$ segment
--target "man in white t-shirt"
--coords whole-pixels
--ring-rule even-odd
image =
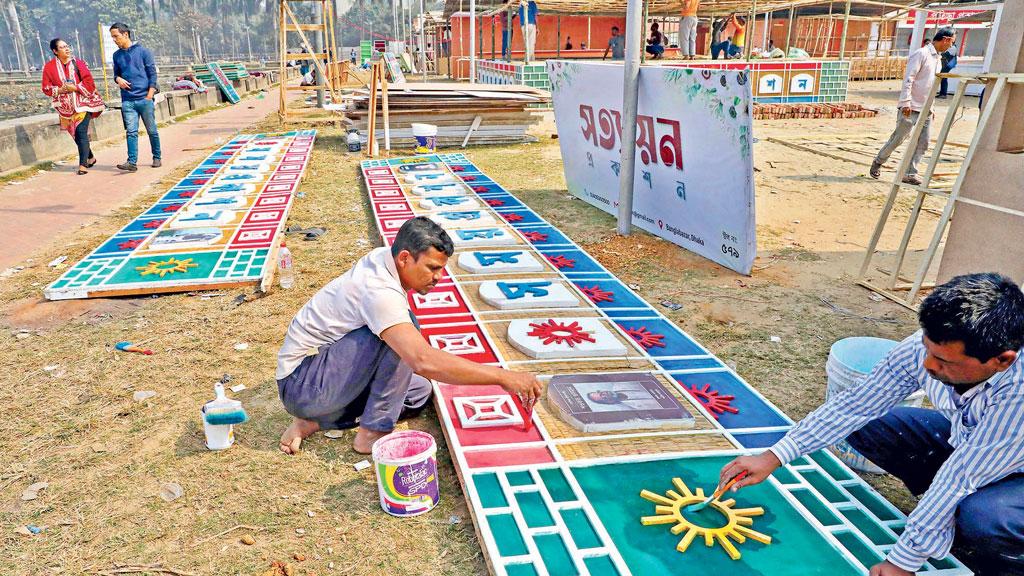
[[[431,387],[428,378],[458,385],[497,385],[531,403],[537,400],[542,386],[533,374],[479,364],[431,347],[420,334],[406,296],[410,289],[425,295],[437,284],[454,249],[451,239],[441,227],[424,216],[408,220],[400,229],[391,247],[376,248],[358,261],[349,271],[327,284],[300,309],[292,321],[278,355],[276,376],[283,405],[294,420],[281,436],[280,449],[287,454],[297,453],[303,439],[320,430],[359,427],[352,446],[358,453],[369,453],[374,441],[392,431],[398,419],[417,414],[430,399]]]

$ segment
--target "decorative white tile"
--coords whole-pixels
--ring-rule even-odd
[[[427,214],[425,215],[446,229],[454,229],[471,227],[490,226],[494,226],[498,223],[489,211],[479,210],[448,210]]]
[[[418,201],[420,207],[427,210],[477,210],[481,209],[481,205],[477,200],[465,195],[459,195],[443,196],[439,195],[435,196],[426,197]]]
[[[457,355],[464,355],[468,354],[481,353],[486,351],[480,342],[478,334],[474,333],[465,333],[463,334],[454,334],[432,335],[428,336],[428,341],[433,347],[446,352]]]
[[[501,228],[459,228],[451,231],[449,234],[455,246],[459,248],[478,246],[495,246],[514,245],[520,243],[513,234],[506,230]]]
[[[517,280],[489,281],[479,284],[479,295],[486,303],[501,309],[550,308],[576,307],[580,305],[578,298],[562,283],[558,281],[521,279]]]
[[[463,252],[458,256],[458,266],[469,273],[477,274],[520,272],[524,273],[533,272],[539,272],[545,270],[544,266],[531,252],[523,250],[521,251],[485,251]]]
[[[625,345],[597,318],[539,318],[512,320],[508,326],[507,337],[510,343],[525,354],[535,359],[556,359],[580,357],[625,356],[627,352]]]
[[[453,399],[457,415],[463,428],[477,428],[519,425],[523,424],[523,419],[510,395],[494,395],[492,396],[458,397]]]

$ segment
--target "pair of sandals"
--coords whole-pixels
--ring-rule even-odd
[[[94,157],[91,162],[89,162],[86,166],[87,168],[91,168],[97,164],[98,160]],[[78,175],[83,175],[88,174],[88,170],[84,170],[80,167],[77,172]]]

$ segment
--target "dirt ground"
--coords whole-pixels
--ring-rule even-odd
[[[73,263],[158,197],[148,193],[110,215],[58,239],[0,283],[4,345],[0,357],[6,379],[0,397],[0,563],[0,574],[90,574],[122,564],[161,565],[194,574],[263,574],[273,561],[289,562],[299,574],[483,574],[487,570],[445,445],[438,451],[442,498],[437,510],[415,519],[396,520],[380,512],[372,470],[352,469],[363,457],[350,450],[351,431],[334,440],[316,434],[297,457],[279,454],[276,440],[290,418],[281,409],[273,376],[276,352],[291,316],[319,287],[345,270],[378,241],[354,156],[345,153],[341,131],[322,130],[289,223],[329,229],[318,242],[289,241],[299,271],[294,288],[260,296],[249,290],[130,299],[42,302],[41,289],[60,274],[45,263],[65,253]],[[541,124],[538,144],[468,150],[472,161],[581,244],[650,302],[673,300],[684,307],[666,314],[725,361],[795,420],[824,400],[824,363],[831,343],[853,334],[900,338],[916,329],[911,311],[875,297],[852,282],[889,186],[866,177],[866,168],[769,143],[767,136],[887,134],[892,127],[897,82],[855,83],[850,100],[884,109],[873,119],[761,121],[755,123],[758,256],[752,277],[735,274],[645,233],[616,237],[612,217],[567,196],[553,124]],[[204,448],[199,411],[223,373],[247,388],[238,394],[252,418],[237,431],[237,447],[212,453]],[[895,482],[884,477],[868,479],[906,511],[914,500]],[[127,339],[156,350],[153,356],[118,353],[112,344]],[[977,114],[971,109],[954,127],[955,139],[968,142]],[[442,436],[434,413],[401,424]],[[184,495],[168,503],[159,496],[163,483],[180,484]],[[23,500],[23,492],[33,482],[49,482],[35,500]],[[898,229],[885,234],[883,248],[898,244]],[[27,537],[14,530],[28,524],[44,530]],[[148,400],[133,400],[137,391],[156,391]],[[917,234],[911,246],[920,250],[926,240]],[[530,170],[522,171],[522,157],[529,154]],[[241,543],[242,535],[252,535],[253,545]],[[909,199],[897,211],[906,215]]]

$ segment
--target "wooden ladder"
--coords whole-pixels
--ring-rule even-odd
[[[344,81],[342,77],[347,74],[347,67],[339,65],[337,47],[333,24],[334,18],[332,0],[279,0],[279,57],[280,91],[279,114],[283,123],[307,123],[317,121],[337,122],[344,119],[339,110],[328,110],[304,106],[305,100],[292,101],[288,93],[298,91],[305,92],[322,90],[330,95],[331,103],[336,106],[341,104],[340,86]],[[311,86],[289,85],[286,74],[288,61],[311,60],[320,83]],[[321,23],[301,23],[291,6],[298,3],[319,5]],[[306,53],[288,54],[289,33],[298,34],[300,47],[306,49]],[[306,32],[320,33],[323,41],[324,52],[316,52]]]
[[[933,88],[907,141],[907,147],[895,175],[888,198],[883,208],[867,248],[856,282],[865,287],[912,310],[917,309],[917,296],[921,290],[934,287],[934,282],[926,282],[932,263],[952,217],[957,202],[979,206],[1023,217],[1024,212],[960,196],[960,189],[972,159],[994,109],[1007,90],[1008,84],[1024,84],[1024,73],[993,73],[973,75],[939,74],[938,78],[955,78],[959,81],[919,186],[902,182],[913,158],[913,150],[924,127],[924,121],[931,113],[936,94]],[[961,107],[968,85],[985,84],[984,104],[974,133],[957,176],[951,187],[934,187],[931,181],[951,128]],[[894,265],[890,269],[876,268],[886,276],[881,282],[869,279],[868,274],[882,234],[889,220],[898,195],[902,190],[913,190],[917,194],[898,248]],[[923,257],[912,276],[904,275],[906,253],[925,200],[928,196],[944,198],[945,204]]]

